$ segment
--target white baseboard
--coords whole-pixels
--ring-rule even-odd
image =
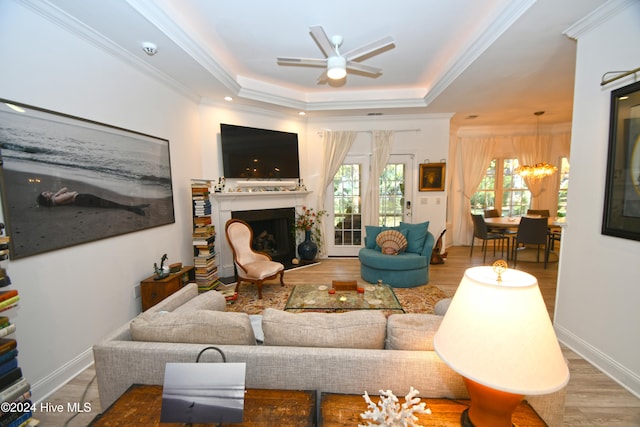
[[[94,363],[92,349],[90,348],[85,351],[50,374],[35,383],[31,384],[32,398],[34,403],[38,404],[62,387],[68,382]]]
[[[556,324],[555,327],[558,340],[590,363],[621,386],[640,399],[640,377],[599,350],[567,330]]]

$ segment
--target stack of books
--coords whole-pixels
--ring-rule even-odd
[[[211,180],[192,180],[191,185],[193,209],[193,225],[192,242],[194,249],[195,280],[198,286],[200,292],[205,292],[216,288],[219,284],[217,267],[216,262],[215,239],[216,235],[215,227],[212,223],[210,194],[211,184]]]
[[[0,410],[0,426],[14,427],[31,426],[37,423],[33,418],[31,396],[31,386],[23,376],[17,357],[18,352],[16,339],[6,337],[16,331],[15,324],[11,323],[8,317],[0,315],[0,353],[0,401],[14,404],[9,412]],[[0,291],[0,311],[4,311],[15,306],[19,299],[18,290]]]

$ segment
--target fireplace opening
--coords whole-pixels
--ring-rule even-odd
[[[242,211],[232,211],[230,217],[243,220],[249,224],[253,231],[253,235],[252,248],[256,251],[267,253],[275,261],[282,263],[287,268],[293,267],[292,259],[296,257],[296,251],[295,238],[293,233],[295,217],[295,208],[280,208],[278,209],[269,209]]]

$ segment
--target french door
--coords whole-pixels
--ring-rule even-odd
[[[369,179],[370,157],[359,155],[348,155],[339,170],[334,177],[333,188],[327,192],[327,199],[324,203],[327,207],[328,217],[327,251],[329,256],[357,256],[358,251],[364,244],[364,225],[362,219],[362,198]],[[387,165],[378,181],[379,219],[379,225],[390,226],[398,225],[402,221],[410,222],[411,208],[412,171],[414,170],[412,156],[406,155],[391,155]]]

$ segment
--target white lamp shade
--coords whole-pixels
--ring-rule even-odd
[[[336,56],[330,56],[327,61],[327,75],[330,79],[335,80],[343,79],[346,75],[346,60],[344,57]]]
[[[569,373],[535,277],[522,271],[508,269],[502,273],[502,282],[497,282],[497,274],[492,267],[474,267],[467,270],[434,338],[434,347],[439,356],[454,370],[463,376],[483,385],[502,391],[517,394],[528,395],[552,393],[564,387],[569,379]]]

